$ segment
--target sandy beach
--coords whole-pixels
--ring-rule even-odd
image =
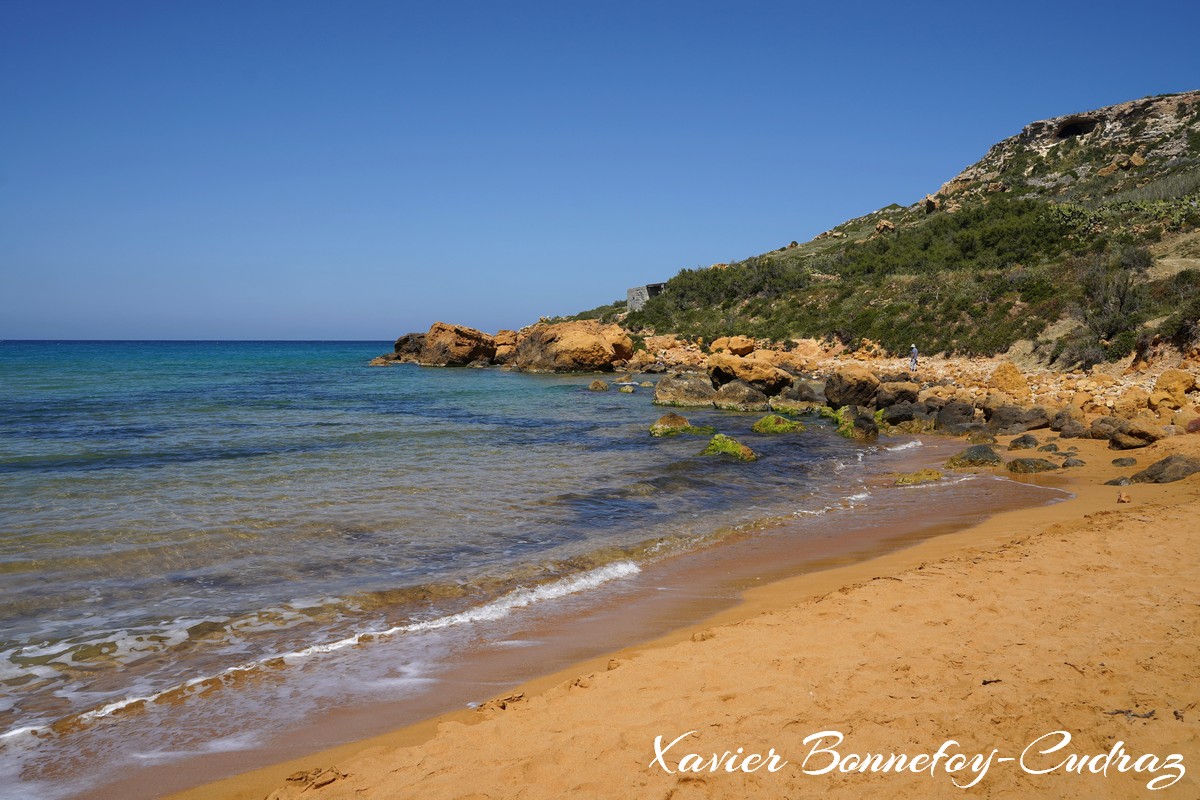
[[[1200,670],[1195,657],[1200,641],[1200,475],[1166,485],[1104,486],[1103,481],[1131,471],[1110,465],[1116,454],[1101,441],[1079,440],[1084,468],[1026,479],[1071,490],[1074,500],[995,516],[982,524],[862,563],[784,580],[747,591],[743,602],[698,626],[535,680],[480,707],[174,795],[174,800],[290,798],[791,797],[1138,797],[1157,790],[1167,797],[1196,797],[1200,786]],[[1200,454],[1200,436],[1175,436],[1136,452],[1138,469],[1172,453]],[[1132,502],[1117,504],[1118,491],[1126,492]]]

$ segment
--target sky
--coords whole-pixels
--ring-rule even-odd
[[[628,2],[371,2],[243,1],[167,2],[0,0],[0,339],[391,339],[443,319],[493,332],[623,299],[627,287],[666,280],[680,270],[745,258],[818,233],[890,203],[913,204],[1029,122],[1152,95],[1200,88],[1200,3],[976,3]]]

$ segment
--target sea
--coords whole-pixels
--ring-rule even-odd
[[[594,375],[535,375],[503,370],[366,366],[388,342],[236,342],[0,341],[0,798],[144,797],[400,726],[440,712],[477,705],[544,671],[655,635],[726,606],[755,581],[862,558],[1009,507],[1056,501],[1063,493],[989,477],[959,474],[922,487],[894,488],[890,473],[944,459],[952,443],[906,436],[864,443],[845,440],[817,419],[802,433],[768,436],[750,432],[758,414],[684,410],[691,421],[739,438],[760,454],[753,464],[701,454],[708,437],[651,438],[647,428],[666,410],[652,405],[653,390],[589,392]]]

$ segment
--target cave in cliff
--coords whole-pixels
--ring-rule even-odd
[[[1079,136],[1092,132],[1098,125],[1100,121],[1089,118],[1072,118],[1063,121],[1058,127],[1054,134],[1054,139],[1059,141],[1074,137]]]

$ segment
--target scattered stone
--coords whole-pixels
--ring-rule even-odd
[[[1038,447],[1038,439],[1034,436],[1030,434],[1025,434],[1012,440],[1008,446],[1008,450],[1032,449]]]
[[[752,449],[734,439],[723,434],[715,434],[701,455],[730,455],[742,462],[752,462],[757,460],[757,456]]]
[[[1133,475],[1131,479],[1133,483],[1168,483],[1181,480],[1200,471],[1200,458],[1178,454],[1167,457],[1151,465],[1146,469]]]
[[[602,380],[597,379],[592,381],[588,388],[589,391],[598,392],[607,392],[610,388],[609,384]]]
[[[990,446],[986,444],[978,444],[964,450],[946,462],[946,466],[953,469],[968,467],[984,467],[997,466],[1003,463],[1003,458]]]
[[[1063,461],[1062,467],[1067,468],[1086,466],[1086,462],[1081,459],[1073,457],[1069,457]]]
[[[1057,444],[1049,443],[1036,448],[1040,452],[1044,452],[1055,453],[1059,452],[1059,448]]]
[[[897,474],[894,485],[899,486],[904,486],[917,485],[937,481],[943,479],[943,473],[935,469],[930,468],[926,468],[914,472],[908,473]]]
[[[766,395],[757,389],[741,381],[735,380],[720,387],[713,396],[713,401],[717,408],[725,410],[751,412],[764,412],[769,410],[769,404]]]
[[[1005,467],[1011,472],[1021,474],[1030,474],[1059,469],[1058,465],[1045,459],[1037,458],[1018,458],[1010,461]]]
[[[692,374],[666,375],[658,381],[655,387],[655,395],[653,403],[657,405],[683,407],[711,407],[716,393],[708,379]]]
[[[751,429],[754,433],[765,434],[778,434],[804,431],[805,427],[802,422],[789,420],[776,414],[769,414],[755,422]]]
[[[1131,485],[1133,483],[1128,476],[1122,476],[1117,478],[1106,481],[1104,485],[1123,486]]]
[[[1133,457],[1119,457],[1112,460],[1111,464],[1118,467],[1129,467],[1137,465],[1137,459]]]

